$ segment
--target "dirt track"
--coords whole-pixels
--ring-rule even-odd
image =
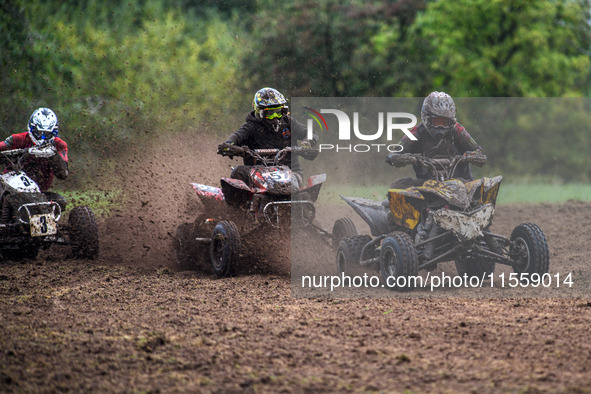
[[[184,215],[189,219],[195,206],[185,200],[187,190],[179,187],[176,200],[163,192],[171,190],[171,184],[155,182],[168,173],[172,183],[196,179],[215,182],[214,176],[190,163],[180,174],[171,174],[165,159],[136,172],[139,202],[129,211],[119,213],[101,225],[102,252],[98,262],[63,260],[53,251],[37,261],[3,262],[0,268],[0,391],[123,391],[128,392],[191,391],[214,392],[241,391],[276,391],[497,392],[588,392],[591,385],[591,307],[590,299],[293,299],[288,274],[259,268],[235,278],[220,280],[200,271],[179,271],[170,252],[171,234]],[[551,249],[551,271],[578,270],[587,273],[591,261],[586,244],[591,230],[591,203],[573,203],[499,208],[494,229],[507,235],[518,222],[535,221],[545,230]],[[150,209],[166,213],[150,216]]]

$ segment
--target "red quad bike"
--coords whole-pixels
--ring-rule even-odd
[[[314,223],[315,211],[314,203],[318,197],[321,186],[326,179],[325,174],[311,176],[304,187],[296,188],[292,185],[292,170],[285,164],[290,155],[298,155],[312,161],[318,154],[317,150],[295,147],[289,147],[282,149],[252,149],[229,145],[228,150],[218,153],[228,157],[250,155],[255,163],[249,171],[249,184],[237,179],[221,178],[221,188],[197,183],[190,183],[204,205],[206,214],[200,215],[195,222],[191,238],[203,247],[197,248],[196,253],[203,253],[204,246],[209,244],[210,260],[217,277],[227,277],[232,275],[240,257],[242,245],[241,238],[264,226],[278,232],[290,228],[292,222],[306,229],[312,229],[322,235],[330,237],[329,233],[322,229]],[[182,243],[181,237],[176,238]]]
[[[466,181],[453,177],[456,167],[463,162],[482,165],[486,159],[485,155],[456,156],[451,159],[428,158],[418,154],[404,154],[390,159],[390,164],[399,166],[410,165],[419,165],[429,170],[432,178],[424,182],[422,186],[388,190],[388,200],[382,202],[362,198],[342,197],[369,225],[372,235],[359,235],[343,238],[338,247],[336,261],[339,274],[348,274],[368,267],[380,271],[385,286],[397,291],[411,290],[414,286],[412,280],[397,280],[398,277],[415,278],[420,270],[433,271],[440,262],[453,261],[460,276],[478,276],[482,281],[494,272],[497,263],[509,266],[526,281],[530,275],[541,276],[549,270],[549,253],[547,241],[540,227],[532,223],[523,223],[514,228],[510,238],[491,232],[496,200],[502,177],[484,178]]]
[[[95,259],[99,252],[99,237],[97,224],[93,212],[87,206],[76,206],[71,209],[66,224],[62,218],[62,205],[58,202],[49,200],[47,195],[41,192],[36,182],[22,170],[24,164],[31,156],[40,157],[48,157],[56,153],[49,144],[25,149],[16,149],[0,152],[0,163],[4,165],[10,165],[9,170],[0,175],[0,252],[5,260],[20,260],[26,258],[35,259],[40,249],[47,249],[53,244],[70,245],[73,256],[77,258]]]

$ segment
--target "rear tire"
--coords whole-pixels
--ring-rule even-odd
[[[336,220],[333,226],[332,233],[332,246],[335,251],[338,248],[342,239],[355,236],[359,234],[359,232],[357,228],[350,218],[341,218]]]
[[[511,238],[511,250],[512,258],[515,264],[513,268],[515,273],[525,273],[532,274],[536,273],[542,275],[549,272],[549,251],[547,241],[540,227],[532,223],[524,223],[519,225],[512,231]]]
[[[418,277],[418,257],[412,240],[408,234],[400,232],[395,232],[391,235],[386,237],[382,242],[380,250],[380,269],[384,285],[394,291],[409,291],[413,289],[415,284],[413,280],[409,280],[410,276]]]
[[[371,236],[367,235],[358,235],[351,237],[343,238],[340,242],[337,250],[336,257],[337,272],[339,276],[343,275],[350,276],[359,271],[361,266],[359,264],[361,254],[363,247],[371,241]]]
[[[182,270],[200,270],[211,274],[211,266],[209,253],[210,245],[210,241],[206,242],[202,241],[197,241],[196,238],[205,239],[211,239],[213,223],[206,222],[207,215],[199,215],[193,223],[183,223],[177,228],[176,235],[173,240],[173,247],[176,260]]]
[[[239,232],[235,224],[231,221],[220,221],[215,227],[211,238],[210,249],[210,257],[212,265],[217,277],[226,277],[231,276],[234,272],[234,268],[238,261],[241,247],[241,241]]]
[[[70,212],[68,220],[68,231],[72,253],[75,258],[92,259],[97,259],[99,252],[99,239],[98,228],[95,217],[91,209],[86,206],[78,206],[73,208]]]

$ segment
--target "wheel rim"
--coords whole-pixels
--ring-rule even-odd
[[[517,263],[515,268],[521,272],[524,272],[528,270],[530,259],[530,251],[526,241],[523,238],[519,237],[515,239],[515,243],[519,249],[520,249],[516,258],[516,263]]]
[[[387,247],[384,252],[383,257],[384,266],[386,277],[397,277],[397,260],[396,255],[393,249],[389,247]]]
[[[223,260],[224,250],[226,246],[225,238],[219,234],[215,234],[213,241],[213,250],[212,248],[214,267],[216,270],[220,270],[223,266]]]

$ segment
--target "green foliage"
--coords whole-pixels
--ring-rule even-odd
[[[236,114],[241,117],[249,110],[252,93],[263,86],[273,86],[289,96],[389,96],[423,97],[432,90],[445,90],[455,96],[585,96],[591,94],[591,51],[590,2],[582,0],[403,0],[385,1],[289,0],[280,4],[266,0],[197,1],[185,0],[90,0],[82,2],[74,0],[0,0],[0,133],[4,136],[23,129],[29,116],[35,107],[48,106],[56,111],[75,166],[75,177],[92,177],[99,161],[106,167],[118,151],[124,153],[127,146],[153,140],[155,133],[174,133],[188,128],[226,134],[237,127]],[[571,180],[591,180],[591,167],[585,153],[591,148],[584,124],[587,120],[585,103],[574,104],[576,114],[568,116],[572,104],[543,105],[538,109],[505,108],[492,102],[489,113],[498,129],[491,132],[481,120],[471,117],[471,104],[459,105],[460,118],[488,153],[490,168],[505,173],[543,173]]]
[[[1,61],[18,72],[18,81],[3,77],[2,84],[10,88],[0,99],[0,112],[3,120],[2,131],[4,136],[22,129],[34,107],[47,106],[55,110],[59,117],[63,136],[76,156],[91,158],[84,172],[88,173],[99,159],[125,152],[125,146],[151,139],[155,133],[172,133],[190,128],[226,130],[233,126],[229,121],[228,112],[244,106],[245,99],[239,71],[240,59],[245,47],[245,36],[234,28],[235,19],[222,18],[214,12],[186,13],[165,2],[154,0],[123,2],[90,0],[86,2],[20,2],[18,6],[4,6],[0,18],[10,23],[3,25],[4,40],[10,43],[11,50]]]
[[[444,89],[452,94],[464,96],[562,96],[583,95],[588,91],[591,41],[590,14],[590,5],[588,1],[566,0],[545,1],[541,0],[441,0],[430,3],[425,12],[419,15],[413,27],[413,36],[424,44],[429,43],[420,50],[428,66],[427,80],[431,90]]]
[[[412,17],[415,8],[420,7],[421,1],[406,1],[389,4],[377,1],[365,2],[360,1],[340,2],[333,0],[305,0],[282,2],[282,13],[277,13],[274,8],[265,9],[256,15],[253,25],[253,38],[260,49],[251,53],[245,60],[246,67],[250,72],[256,84],[273,86],[286,91],[295,96],[355,96],[364,95],[375,90],[382,78],[380,69],[372,64],[372,53],[367,50],[366,43],[388,23],[395,30],[389,34],[403,38],[407,23]]]

